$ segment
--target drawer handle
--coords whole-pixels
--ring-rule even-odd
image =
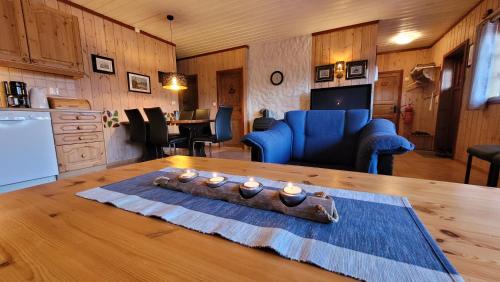
[[[95,116],[91,115],[79,115],[75,118],[78,120],[94,120],[95,118]]]
[[[80,140],[93,140],[97,138],[94,136],[81,136],[77,138]]]
[[[92,125],[84,126],[80,126],[80,125],[76,127],[78,131],[79,130],[91,130],[96,129],[96,126]]]
[[[82,153],[81,156],[83,158],[87,157],[86,156],[86,154]]]

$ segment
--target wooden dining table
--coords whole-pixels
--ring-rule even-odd
[[[167,158],[110,169],[95,173],[61,180],[48,184],[0,195],[0,281],[40,280],[53,281],[70,280],[93,281],[166,281],[179,280],[246,281],[252,280],[269,281],[338,281],[351,279],[308,264],[286,259],[269,250],[246,247],[217,236],[203,234],[158,219],[146,217],[75,196],[80,191],[116,182],[171,166],[269,178],[352,190],[403,196],[407,197],[418,215],[446,255],[466,280],[498,281],[500,274],[500,189],[453,183],[325,169],[242,161],[174,156]]]
[[[190,120],[167,120],[167,125],[172,126],[179,125],[183,126],[189,130],[188,145],[189,155],[192,156],[195,154],[192,144],[191,140],[197,136],[197,131],[202,127],[216,121],[213,119],[194,119]],[[196,155],[201,156],[205,156],[205,151],[203,145],[197,149]],[[130,125],[129,121],[123,121],[119,123],[124,126],[128,126]],[[145,121],[147,126],[149,126],[149,121]]]

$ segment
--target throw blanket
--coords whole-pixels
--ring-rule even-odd
[[[355,278],[370,281],[464,281],[448,260],[422,224],[406,198],[308,185],[299,185],[309,193],[322,191],[334,197],[340,219],[338,223],[323,224],[270,211],[256,209],[231,203],[191,195],[154,186],[153,182],[156,177],[167,175],[173,176],[182,170],[175,168],[165,169],[104,186],[76,193],[81,197],[105,203],[109,203],[119,208],[148,216],[155,216],[177,225],[208,234],[217,234],[232,241],[251,247],[266,247],[274,250],[283,257],[313,264],[327,270]],[[268,187],[282,188],[286,183],[260,178],[255,179]],[[220,174],[235,182],[244,182],[248,177]],[[210,177],[211,173],[199,171],[200,176]]]

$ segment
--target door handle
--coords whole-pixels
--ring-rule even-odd
[[[396,113],[397,113],[397,107],[395,104],[393,107],[393,112]]]

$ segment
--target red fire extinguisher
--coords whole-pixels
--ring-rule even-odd
[[[412,124],[413,120],[414,111],[413,106],[412,104],[408,104],[403,106],[402,115],[403,122],[406,124]]]

